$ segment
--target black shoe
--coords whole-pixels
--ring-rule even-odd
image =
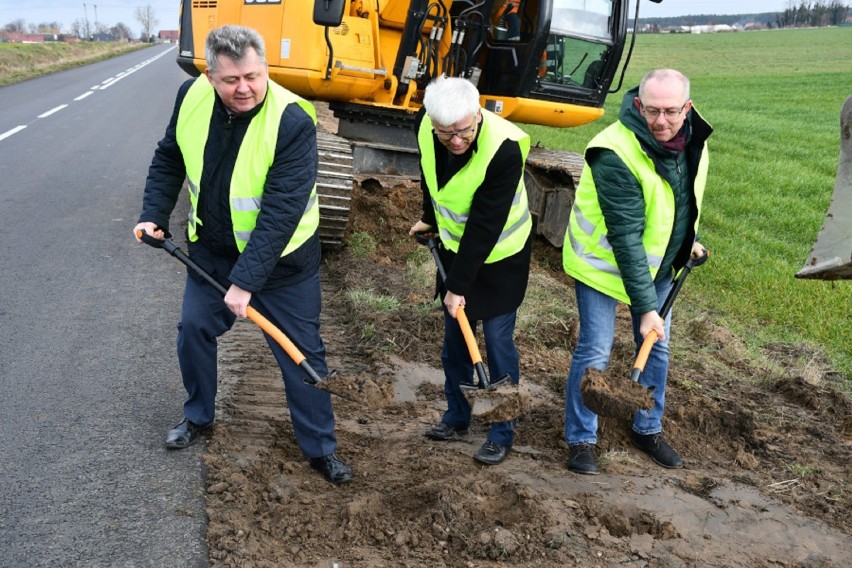
[[[455,428],[442,421],[441,423],[427,430],[424,435],[432,440],[447,441],[452,439],[457,436],[464,436],[468,434],[468,427],[459,427]]]
[[[180,423],[168,432],[165,441],[165,447],[172,449],[180,449],[185,448],[195,443],[198,439],[199,435],[209,429],[210,426],[201,426],[197,425],[186,418],[184,418]]]
[[[502,446],[491,441],[487,440],[473,456],[474,459],[479,462],[488,465],[495,465],[500,463],[505,460],[512,446]]]
[[[597,475],[599,471],[596,464],[594,452],[595,444],[584,443],[569,445],[569,458],[566,463],[568,469],[576,473],[587,475]]]
[[[353,472],[351,467],[337,457],[335,453],[324,456],[309,459],[311,467],[321,472],[327,481],[334,484],[342,484],[353,480]]]
[[[633,441],[637,447],[649,454],[657,464],[667,468],[674,469],[682,468],[684,464],[678,452],[669,445],[661,433],[642,435],[632,431],[632,437]]]

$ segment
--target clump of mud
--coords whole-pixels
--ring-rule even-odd
[[[526,387],[510,383],[487,389],[464,391],[472,407],[472,415],[477,418],[486,422],[501,422],[515,419],[528,413],[532,405],[532,395]]]
[[[624,377],[609,377],[602,371],[592,368],[588,368],[580,384],[580,390],[585,406],[599,415],[615,418],[631,418],[637,410],[647,410],[653,407],[654,401],[650,390],[636,382]]]
[[[392,402],[394,395],[394,387],[392,383],[388,382],[381,384],[376,383],[369,375],[362,373],[353,376],[341,375],[332,373],[325,379],[313,386],[348,400],[366,405],[372,409],[379,409],[383,408]]]

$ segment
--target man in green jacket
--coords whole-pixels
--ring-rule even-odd
[[[635,444],[657,463],[668,468],[681,468],[684,461],[661,435],[669,354],[668,346],[670,314],[663,320],[658,311],[671,287],[674,272],[684,266],[690,255],[701,256],[705,249],[696,239],[708,164],[707,139],[713,131],[692,106],[688,78],[672,69],[657,69],[647,74],[637,87],[625,93],[618,120],[598,134],[586,147],[585,162],[562,251],[565,272],[574,278],[580,325],[578,342],[572,358],[566,389],[565,437],[569,447],[568,469],[583,474],[598,474],[594,451],[597,438],[597,415],[584,406],[579,385],[587,368],[606,369],[614,339],[616,306],[619,301],[629,304],[637,349],[651,329],[658,335],[641,377],[642,385],[653,389],[654,407],[634,414],[632,437]]]

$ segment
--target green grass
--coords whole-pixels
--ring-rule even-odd
[[[623,92],[634,85],[648,69],[665,66],[681,70],[691,78],[693,100],[698,110],[715,128],[710,141],[710,173],[701,226],[701,239],[712,252],[711,260],[691,277],[677,303],[695,305],[746,339],[755,350],[768,343],[804,344],[821,347],[847,381],[852,381],[852,281],[829,282],[794,279],[794,275],[803,266],[824,219],[833,190],[839,154],[839,111],[847,96],[852,95],[852,27],[701,35],[673,34],[639,35],[623,89],[608,98],[605,118],[585,127],[564,129],[519,125],[545,146],[581,152],[591,137],[616,119]]]

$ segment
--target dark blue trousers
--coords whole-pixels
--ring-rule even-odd
[[[188,397],[184,405],[184,415],[191,421],[200,425],[209,425],[214,421],[217,386],[217,338],[231,328],[236,318],[226,306],[220,293],[193,273],[187,276],[183,302],[181,321],[178,325],[177,352],[184,384]],[[273,290],[259,292],[252,295],[251,305],[283,331],[305,356],[313,369],[323,378],[328,374],[323,341],[320,335],[321,290],[318,272],[305,281]],[[292,421],[296,440],[306,458],[323,456],[336,451],[333,410],[329,393],[304,383],[305,374],[273,339],[264,334],[279,365],[284,381],[286,398]],[[230,272],[230,262],[207,258],[202,266],[209,264],[211,274],[217,273],[220,281]]]
[[[459,386],[462,382],[471,383],[474,379],[474,367],[459,324],[444,307],[445,333],[441,357],[445,375],[445,383],[444,390],[448,405],[442,421],[456,428],[467,426],[471,419],[471,407]],[[502,315],[482,321],[485,341],[489,379],[495,381],[508,372],[513,383],[517,384],[519,380],[519,356],[513,340],[513,336],[516,320],[516,310]],[[492,423],[488,436],[488,440],[503,446],[511,446],[513,442],[515,420]],[[476,331],[477,322],[471,320],[471,327]]]

